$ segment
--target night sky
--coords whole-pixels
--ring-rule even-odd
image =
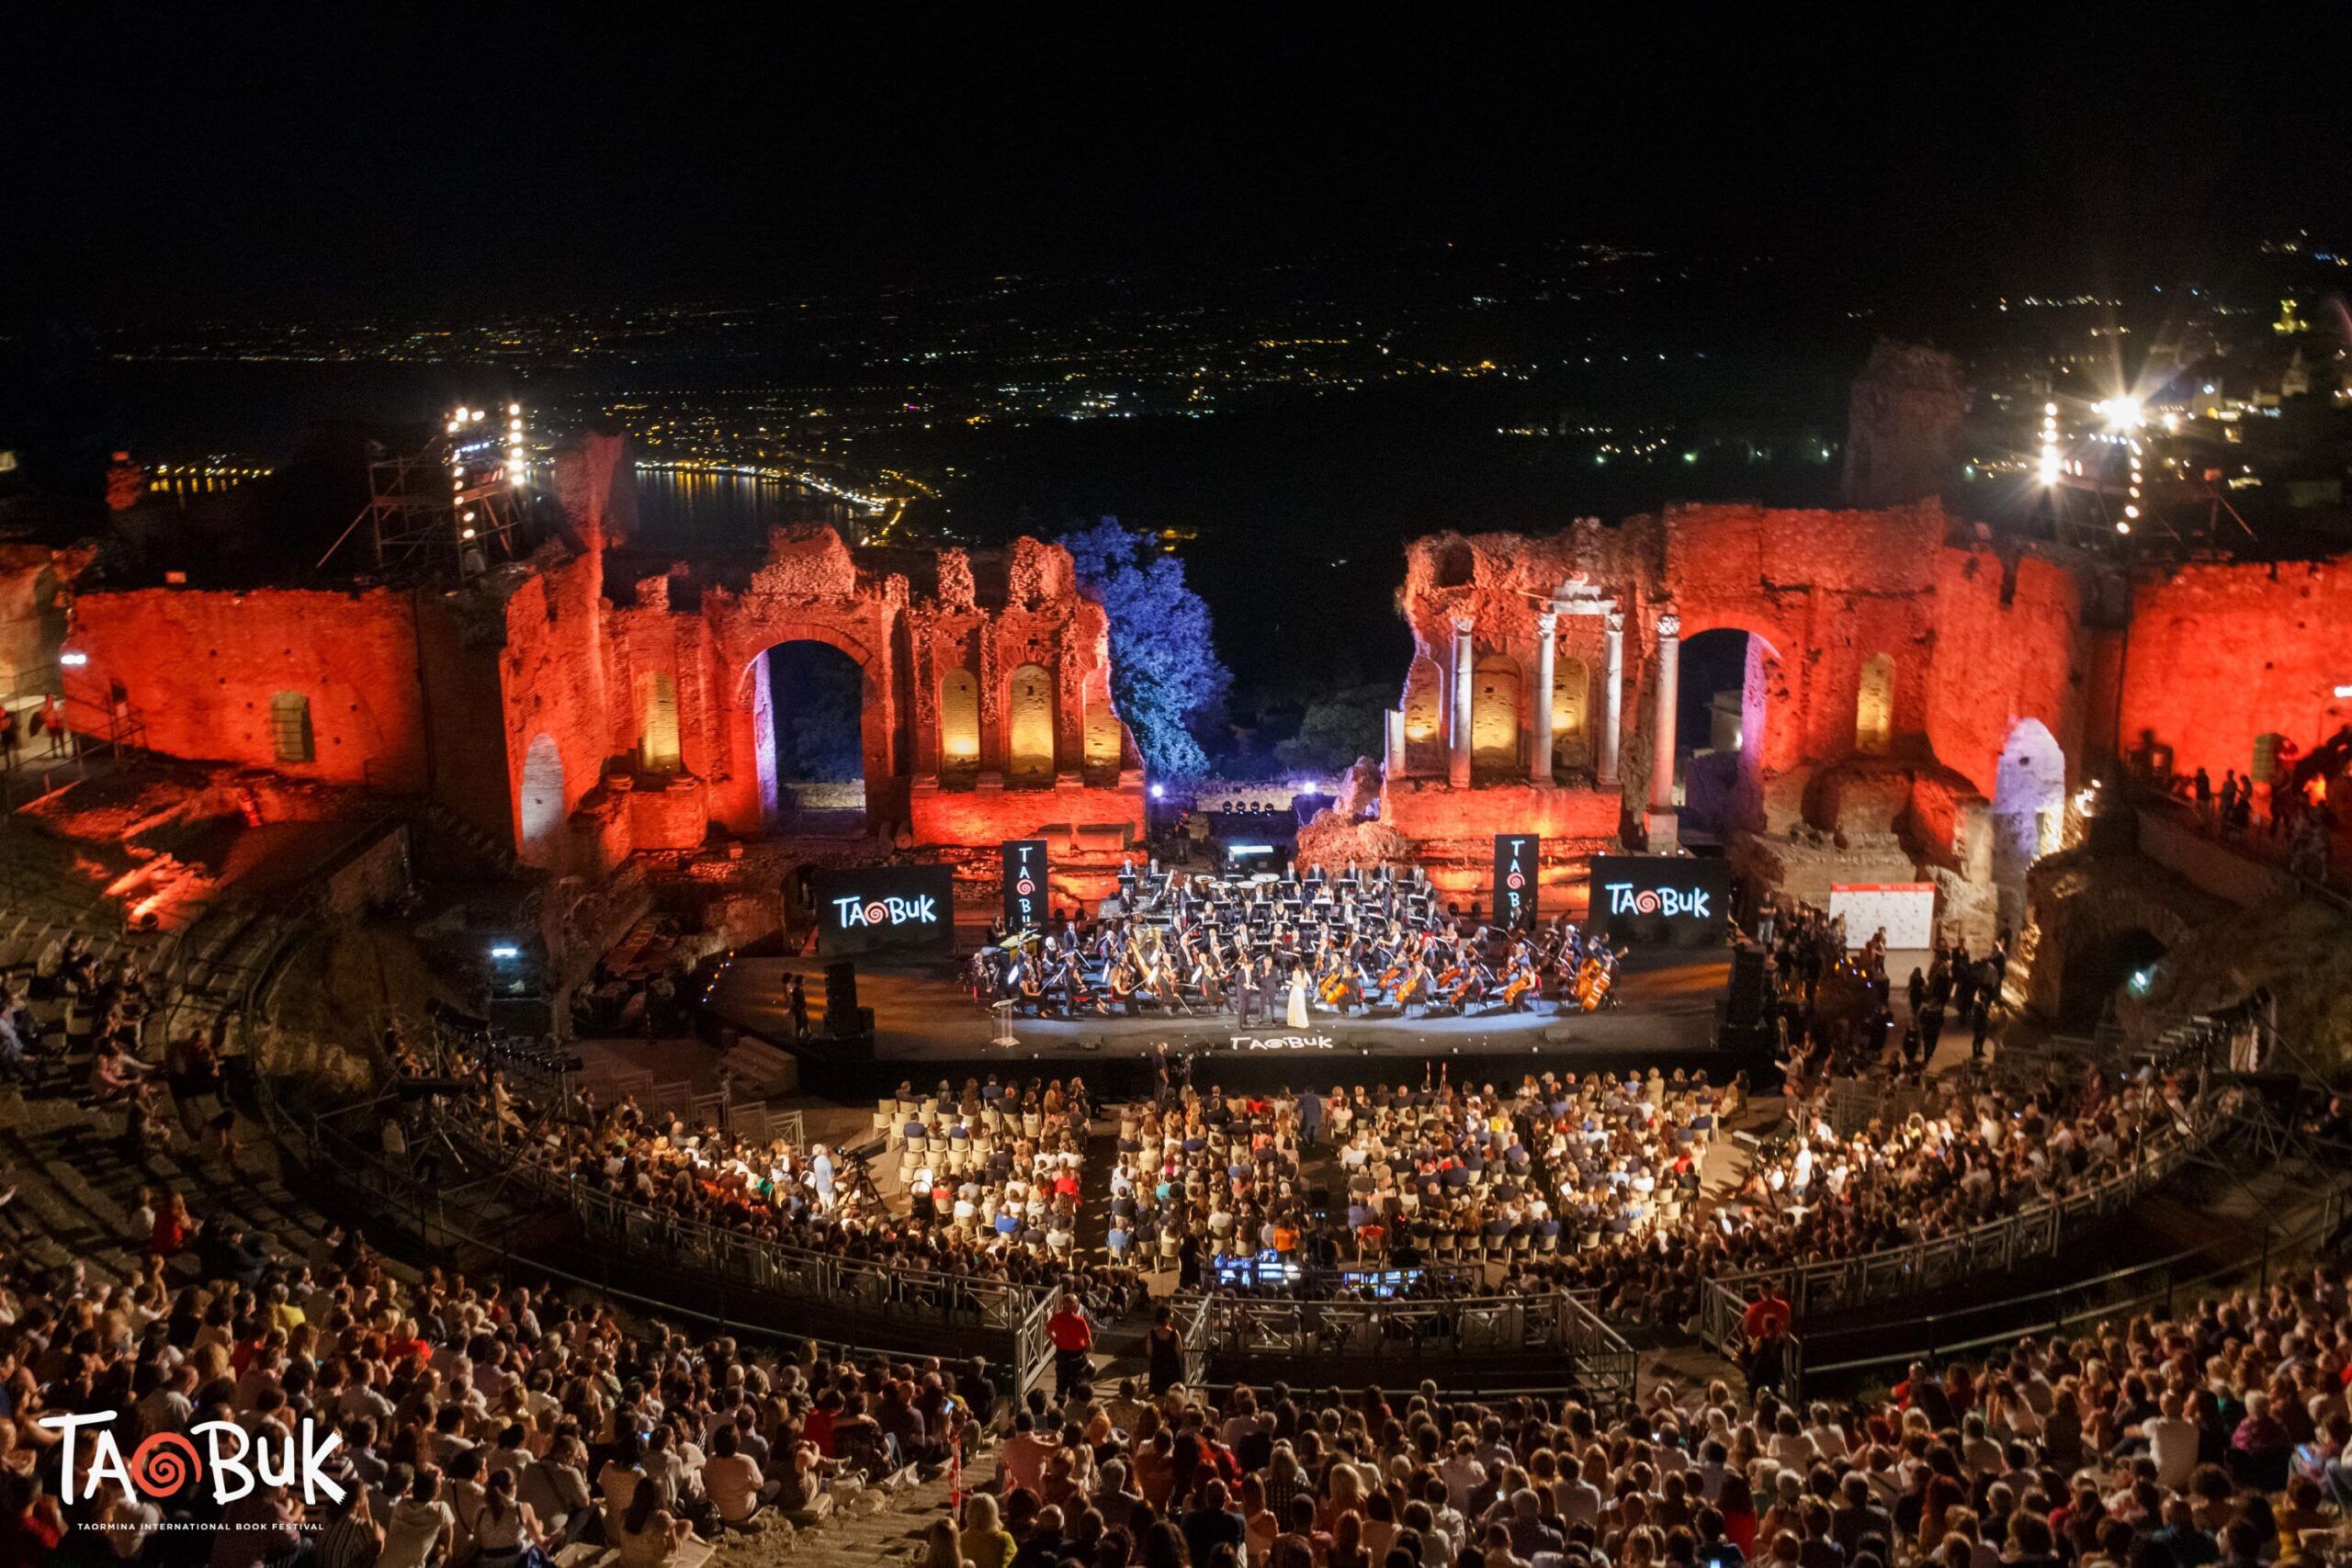
[[[771,298],[841,285],[935,281],[1000,269],[1183,267],[1368,245],[1590,237],[1759,248],[1902,288],[2057,287],[2188,268],[2262,233],[2339,229],[2352,205],[2326,74],[2348,55],[2343,7],[1891,11],[1790,6],[1734,28],[1712,7],[1639,6],[1639,27],[1559,6],[1556,20],[1396,31],[1385,10],[1272,29],[1252,17],[1092,8],[1068,20],[972,10],[879,30],[790,7],[740,25],[683,7],[465,9],[89,7],[17,35],[7,69],[8,301],[104,323],[394,310],[462,310],[688,298]]]

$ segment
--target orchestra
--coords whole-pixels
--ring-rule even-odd
[[[1423,873],[1386,868],[1223,878],[1153,863],[1140,872],[1130,863],[1120,874],[1120,893],[1092,919],[1060,918],[1052,930],[1012,932],[973,953],[967,976],[976,1000],[1043,1018],[1229,1015],[1245,1024],[1280,1021],[1295,972],[1304,972],[1310,1010],[1345,1017],[1481,1017],[1551,1011],[1594,1011],[1615,1005],[1614,981],[1623,952],[1563,915],[1530,931],[1466,922],[1444,904]]]

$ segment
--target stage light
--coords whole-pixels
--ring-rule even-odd
[[[492,945],[489,950],[489,955],[494,959],[513,959],[520,956],[520,950],[515,945]]]
[[[2115,525],[2116,532],[2120,535],[2127,536],[2132,531],[2129,522],[2119,520]]]
[[[2138,428],[2144,423],[2144,407],[2138,398],[2121,394],[2096,405],[2110,429],[2120,433]]]
[[[1153,783],[1149,787],[1149,793],[1152,799],[1160,800],[1165,798],[1165,785],[1159,783]]]
[[[2037,467],[2037,476],[2040,483],[2045,486],[2056,485],[2061,476],[2062,462],[2054,448],[2045,447],[2041,453]]]
[[[80,651],[65,651],[61,653],[59,660],[62,666],[72,668],[79,668],[86,666],[88,660],[87,653]]]
[[[509,404],[508,412],[510,415],[519,416],[522,412],[522,406],[517,400]]]

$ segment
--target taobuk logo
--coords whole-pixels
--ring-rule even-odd
[[[1611,883],[1603,886],[1610,896],[1611,914],[1636,914],[1703,919],[1709,916],[1710,890],[1669,888],[1635,890],[1631,883]]]
[[[108,1426],[117,1416],[110,1413],[40,1416],[40,1425],[62,1432],[62,1501],[69,1506],[94,1496],[101,1483],[111,1482],[131,1501],[142,1496],[160,1503],[180,1496],[209,1476],[214,1502],[224,1505],[252,1493],[258,1483],[292,1488],[299,1483],[305,1503],[316,1503],[321,1494],[338,1504],[345,1498],[345,1489],[324,1472],[324,1461],[341,1445],[341,1434],[303,1417],[281,1444],[253,1437],[233,1423],[215,1420],[196,1425],[187,1436],[160,1432],[141,1442],[126,1462]],[[77,1436],[84,1427],[94,1427],[85,1486],[77,1493],[76,1481],[85,1474],[77,1452]]]
[[[863,896],[854,895],[833,898],[840,922],[844,929],[860,926],[893,926],[909,923],[936,923],[936,898],[930,894],[915,897],[891,897],[869,899]]]

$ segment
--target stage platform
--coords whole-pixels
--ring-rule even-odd
[[[1231,1014],[1012,1020],[1012,1045],[994,1043],[998,1021],[971,999],[956,964],[856,966],[859,1002],[875,1014],[873,1064],[907,1074],[931,1066],[1080,1066],[1089,1062],[1148,1062],[1163,1043],[1193,1056],[1295,1064],[1302,1058],[1373,1058],[1416,1063],[1432,1056],[1542,1058],[1546,1066],[1572,1070],[1662,1062],[1670,1065],[1731,1064],[1734,1057],[1715,1045],[1716,1026],[1729,976],[1727,952],[1638,949],[1624,961],[1616,985],[1621,1005],[1596,1013],[1542,1011],[1466,1017],[1366,1018],[1312,1009],[1308,1028],[1294,1030],[1282,1021],[1243,1029]],[[737,957],[718,977],[705,1005],[714,1019],[792,1050],[792,1032],[786,1000],[791,976],[803,976],[814,1030],[822,1026],[823,959]],[[840,1051],[820,1041],[800,1049],[807,1061],[845,1062]]]

